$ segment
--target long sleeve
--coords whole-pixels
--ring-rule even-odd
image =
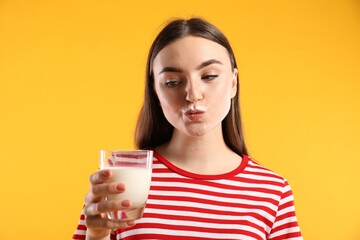
[[[84,208],[81,213],[77,228],[72,238],[72,240],[85,240],[86,236],[86,231],[87,229],[85,223],[85,221]]]
[[[84,209],[82,209],[82,210],[78,224],[78,225],[74,234],[73,235],[72,240],[85,240],[86,238],[86,234],[87,228],[85,224],[85,220]],[[112,240],[116,240],[116,235],[113,231],[110,236],[110,239]]]

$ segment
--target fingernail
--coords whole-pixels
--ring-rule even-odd
[[[108,170],[104,171],[103,170],[102,175],[105,177],[109,177],[110,175],[110,171]]]
[[[123,200],[121,203],[122,206],[125,207],[130,207],[131,204],[129,200]]]
[[[135,221],[129,221],[127,222],[128,226],[134,226],[135,225]]]
[[[119,191],[124,191],[125,189],[125,185],[122,183],[120,183],[116,185],[116,189]]]

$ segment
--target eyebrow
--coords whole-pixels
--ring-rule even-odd
[[[219,60],[213,59],[209,59],[211,60],[208,60],[202,63],[198,66],[197,65],[196,70],[199,70],[203,68],[212,64],[219,64],[224,65]],[[176,72],[178,73],[183,71],[179,68],[173,67],[165,67],[157,74],[159,75],[165,72]]]
[[[220,60],[213,59],[209,59],[211,60],[208,60],[200,64],[196,69],[199,70],[203,68],[212,64],[218,64],[223,65],[222,62],[218,61]]]
[[[173,67],[165,67],[157,74],[159,75],[165,72],[181,72],[183,71],[179,68]]]

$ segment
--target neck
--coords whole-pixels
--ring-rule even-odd
[[[209,159],[215,154],[223,151],[227,149],[227,147],[223,139],[222,132],[211,133],[204,136],[198,136],[194,137],[186,135],[177,131],[175,131],[171,140],[168,145],[168,146],[176,155],[185,159],[188,159],[189,156],[192,156],[192,158],[199,158],[205,161]]]
[[[156,149],[162,155],[175,165],[185,170],[196,173],[205,174],[216,174],[230,171],[236,168],[241,160],[241,157],[236,154],[226,146],[221,129],[218,130],[203,136],[196,136],[196,137],[185,135],[185,134],[175,130],[170,141]]]

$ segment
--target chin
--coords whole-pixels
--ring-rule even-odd
[[[191,129],[186,129],[185,133],[189,136],[194,137],[198,137],[205,136],[208,132],[209,134],[210,130],[205,128],[189,128]]]
[[[222,124],[213,126],[213,125],[202,123],[193,123],[191,124],[185,124],[181,126],[175,127],[176,131],[180,133],[181,134],[191,137],[201,137],[214,133],[218,132],[218,128],[219,126],[221,132],[221,125]]]
[[[188,132],[187,135],[189,135],[191,137],[200,137],[206,135],[206,133],[202,132],[198,131],[200,132]]]

